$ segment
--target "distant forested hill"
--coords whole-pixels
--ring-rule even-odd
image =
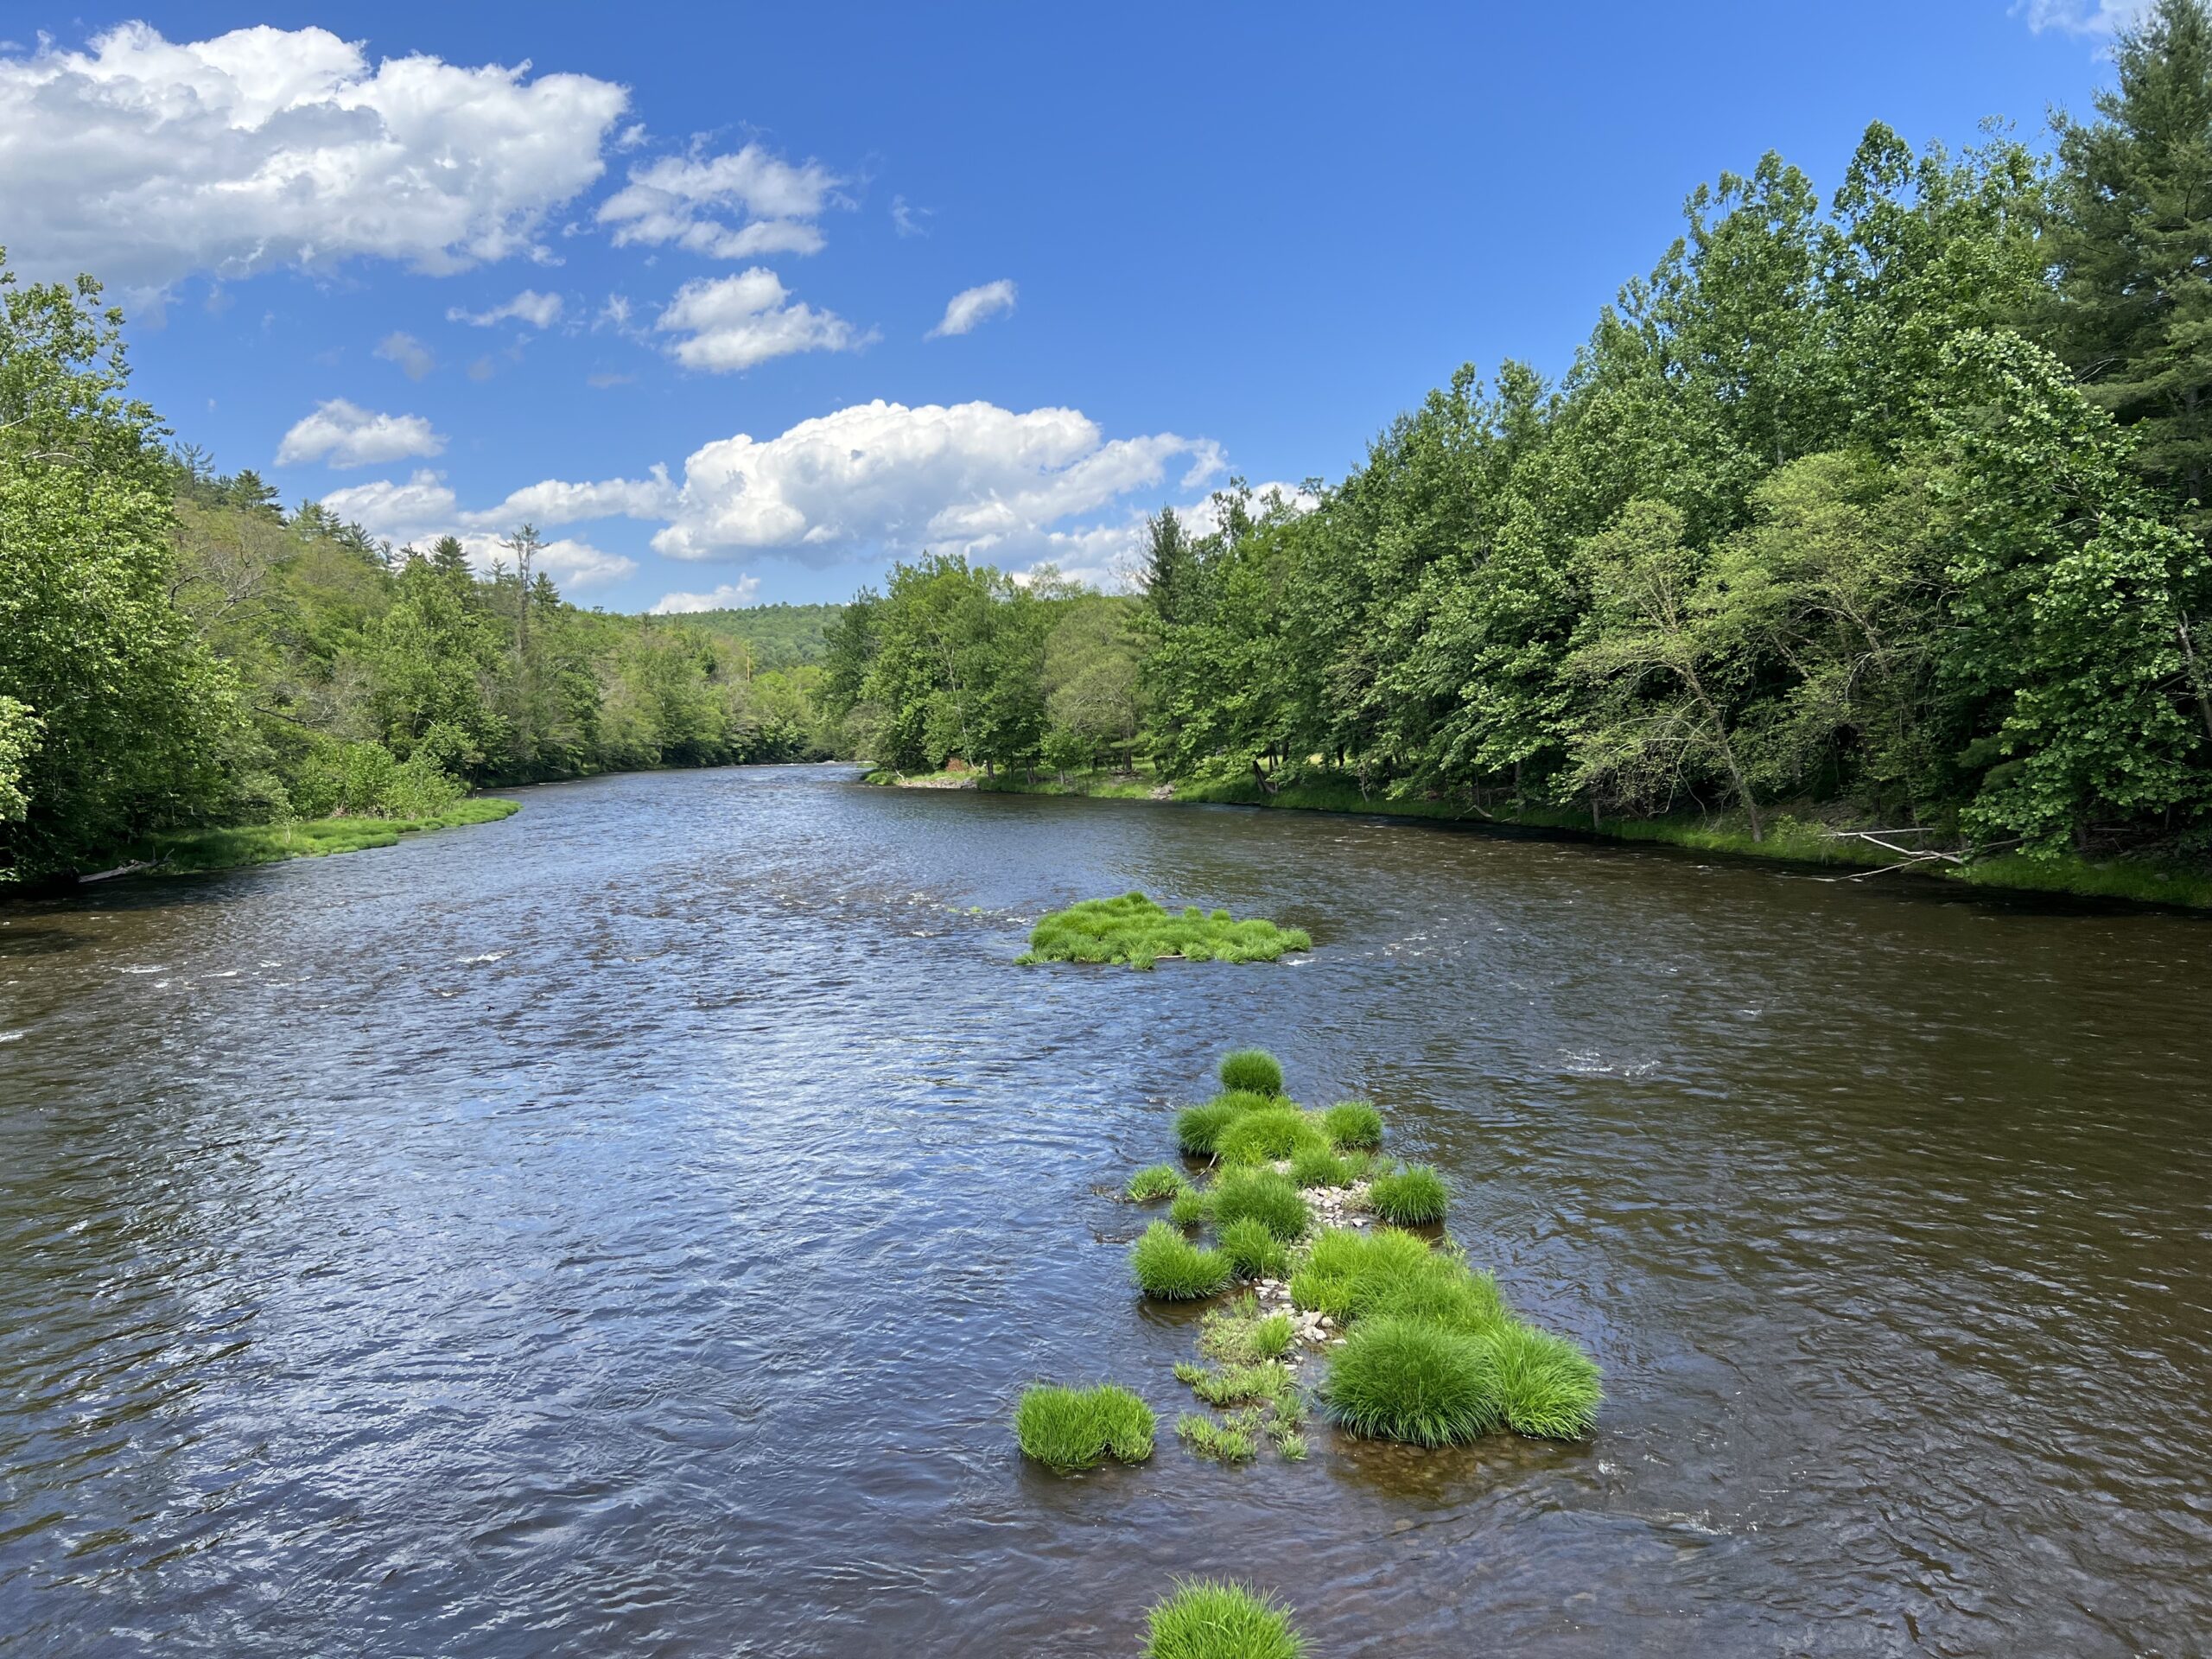
[[[772,603],[738,609],[714,610],[686,614],[685,623],[746,644],[760,670],[782,669],[823,660],[824,631],[844,610],[841,604]]]

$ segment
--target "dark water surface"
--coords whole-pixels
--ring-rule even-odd
[[[629,776],[530,791],[517,818],[353,855],[0,908],[0,1652],[57,1654],[1126,1656],[1171,1574],[1234,1572],[1281,1589],[1322,1655],[2194,1655],[2212,1642],[2212,928],[2162,914],[2066,913],[1917,887],[1339,817],[864,790],[829,768]],[[1150,1465],[1064,1481],[1022,1466],[1006,1419],[1026,1378],[1117,1376],[1173,1419],[1191,1325],[1134,1299],[1122,1259],[1141,1217],[1107,1196],[1128,1169],[1168,1152],[1171,1105],[1202,1093],[1215,1056],[1249,1039],[1278,1050],[1303,1098],[1374,1097],[1402,1150],[1437,1162],[1453,1185],[1454,1229],[1530,1317],[1580,1338],[1604,1364],[1611,1398],[1592,1444],[1495,1443],[1431,1458],[1314,1436],[1310,1462],[1224,1471],[1163,1444]],[[1308,926],[1319,948],[1296,966],[1014,969],[1023,924],[1050,905],[1133,887]]]

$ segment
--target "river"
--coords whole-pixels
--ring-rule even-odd
[[[525,791],[518,817],[360,854],[0,906],[0,1653],[105,1654],[1127,1656],[1172,1576],[1231,1573],[1281,1591],[1320,1655],[2191,1655],[2212,1639],[2212,930],[2195,918],[1989,897],[1894,875],[1843,884],[1782,868],[1342,817],[869,789],[820,766],[632,775]],[[1415,1454],[1315,1433],[1309,1462],[1221,1469],[1173,1443],[1192,1318],[1140,1303],[1122,1258],[1144,1216],[1111,1196],[1128,1170],[1170,1153],[1172,1107],[1203,1095],[1223,1049],[1270,1046],[1301,1099],[1374,1098],[1400,1151],[1435,1162],[1452,1186],[1452,1230],[1533,1319],[1579,1338],[1604,1365],[1609,1397],[1593,1440]],[[1132,888],[1309,928],[1311,957],[1271,966],[1012,967],[1027,923],[1050,906]],[[1007,1422],[1025,1380],[1125,1380],[1163,1413],[1154,1461],[1068,1480],[1022,1465]]]

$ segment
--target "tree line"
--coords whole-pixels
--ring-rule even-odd
[[[802,661],[762,670],[738,636],[674,619],[610,615],[568,604],[530,562],[539,541],[522,525],[488,574],[474,569],[457,539],[393,550],[311,502],[286,515],[256,474],[216,474],[197,450],[173,448],[152,410],[130,395],[119,313],[101,304],[98,283],[22,284],[0,263],[0,882],[41,879],[96,867],[150,830],[348,814],[416,818],[435,813],[470,787],[632,768],[815,758],[830,752],[812,695],[821,671]]]
[[[1606,308],[1560,383],[1510,361],[1487,379],[1465,367],[1377,437],[1362,462],[1304,512],[1233,487],[1201,536],[1164,511],[1152,520],[1141,599],[1114,601],[938,557],[894,568],[881,592],[865,588],[830,633],[823,698],[857,751],[886,766],[1056,769],[1141,753],[1169,778],[1253,779],[1270,790],[1325,772],[1376,798],[1412,794],[1621,814],[1725,816],[1760,838],[1777,811],[1936,829],[1976,848],[2050,852],[2151,845],[2201,854],[2212,842],[2212,26],[2202,0],[2162,0],[2115,48],[2116,82],[2086,123],[2056,118],[2055,154],[2040,156],[1997,129],[1956,155],[1871,126],[1832,195],[1773,155],[1691,195],[1683,234]]]

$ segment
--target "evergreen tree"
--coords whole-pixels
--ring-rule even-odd
[[[2056,347],[2100,404],[2136,432],[2136,464],[2146,476],[2199,505],[2195,527],[2212,531],[2212,16],[2202,0],[2158,0],[2139,26],[2120,35],[2114,54],[2119,85],[2095,98],[2100,119],[2085,125],[2061,119],[2051,255],[2058,279],[2054,315]]]

